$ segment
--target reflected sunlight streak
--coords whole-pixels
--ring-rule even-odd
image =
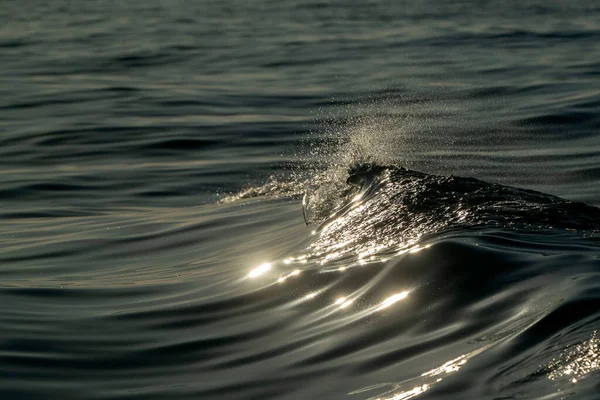
[[[346,299],[345,297],[341,297],[337,299],[334,304],[338,305],[343,303],[347,300]]]
[[[408,296],[409,292],[407,291],[403,291],[403,292],[395,294],[389,297],[385,300],[382,303],[377,309],[376,311],[378,311],[387,308],[397,302],[404,299]]]
[[[395,383],[385,383],[371,386],[348,393],[351,394],[358,394],[373,390],[380,389],[384,387],[390,387],[385,392],[373,397],[368,398],[367,400],[405,400],[413,398],[422,394],[436,384],[442,381],[445,375],[454,373],[460,370],[469,359],[483,352],[493,345],[492,343],[465,354],[464,354],[418,376],[403,382]],[[410,389],[406,390],[402,390],[402,386],[408,386],[409,382],[413,382]]]
[[[259,266],[251,271],[248,275],[248,277],[253,278],[255,278],[263,274],[268,271],[272,269],[272,264],[270,263],[264,263]]]
[[[348,300],[344,302],[340,305],[340,308],[345,308],[351,304],[352,304],[353,300],[351,299],[349,300]]]

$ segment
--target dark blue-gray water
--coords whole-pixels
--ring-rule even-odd
[[[0,399],[521,399],[600,399],[600,44],[600,6],[597,1],[311,1],[86,1],[3,1],[0,14]]]

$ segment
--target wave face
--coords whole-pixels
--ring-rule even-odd
[[[311,257],[321,257],[323,262],[355,255],[361,261],[378,253],[401,251],[430,236],[452,230],[481,228],[504,228],[544,232],[556,229],[585,232],[596,235],[600,230],[600,209],[534,191],[487,183],[476,179],[430,175],[397,167],[372,164],[359,164],[349,168],[345,189],[336,192],[337,185],[322,178],[320,186],[310,189],[303,197],[303,210],[306,223],[321,223],[313,232],[319,236],[310,247]]]
[[[303,181],[268,184],[241,192],[238,197],[295,195],[304,190],[302,201],[304,220],[312,231],[293,254],[255,267],[245,278],[258,284],[269,299],[296,316],[287,346],[274,346],[237,361],[241,363],[276,356],[291,372],[323,367],[325,375],[334,373],[339,384],[329,388],[332,378],[323,378],[328,384],[300,391],[307,396],[332,397],[340,385],[348,394],[366,399],[453,398],[517,398],[579,396],[584,399],[598,391],[592,382],[600,371],[600,354],[597,330],[600,319],[600,209],[535,191],[485,182],[477,179],[427,174],[395,166],[372,163],[353,163],[347,168],[334,167]],[[367,384],[366,376],[379,377]]]

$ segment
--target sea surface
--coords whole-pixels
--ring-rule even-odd
[[[1,1],[0,24],[0,400],[99,399],[349,399],[600,399],[600,4],[596,1],[343,1],[339,0],[107,1]]]

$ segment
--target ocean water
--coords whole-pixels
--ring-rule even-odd
[[[33,0],[3,3],[0,14],[0,399],[7,399],[600,399],[600,5],[595,1],[319,1],[315,0],[87,2]]]

